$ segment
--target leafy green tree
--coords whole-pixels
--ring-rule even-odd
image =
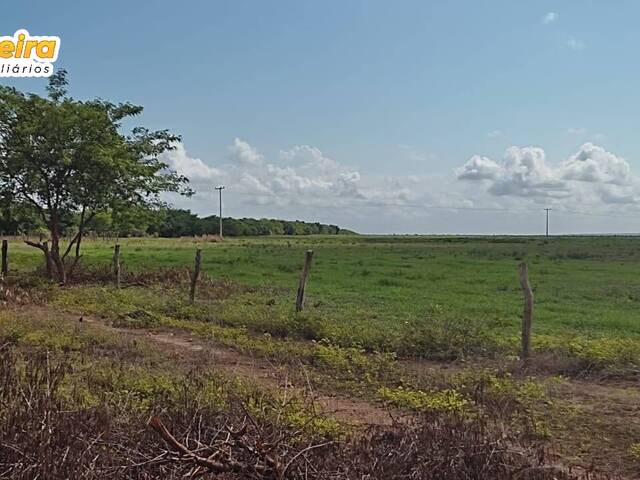
[[[110,213],[111,221],[111,232],[119,237],[128,236],[144,236],[151,225],[155,223],[158,216],[158,211],[138,206],[128,206],[130,207],[112,208]]]
[[[16,201],[12,198],[8,196],[0,196],[0,234],[14,235],[31,232],[43,226],[34,208],[29,204],[22,202]]]
[[[112,233],[113,229],[113,224],[110,212],[103,211],[96,214],[90,221],[86,223],[85,227],[87,230],[100,235],[104,235]]]
[[[115,104],[101,100],[78,101],[68,96],[66,71],[60,70],[50,78],[47,97],[24,93],[7,86],[0,87],[0,195],[30,204],[37,212],[50,234],[51,248],[41,242],[27,242],[40,249],[51,262],[56,279],[63,284],[80,257],[80,246],[86,226],[97,214],[114,208],[151,207],[159,205],[159,194],[168,191],[189,194],[186,178],[178,175],[159,159],[159,155],[171,147],[180,138],[166,130],[152,131],[142,127],[135,127],[129,135],[121,133],[121,121],[142,113],[142,107],[127,103]],[[65,218],[74,218],[76,234],[65,248],[61,245]],[[65,261],[75,244],[76,253],[74,262]]]
[[[167,237],[196,236],[202,234],[199,218],[188,210],[178,209],[167,209],[165,220],[159,231],[160,236]]]

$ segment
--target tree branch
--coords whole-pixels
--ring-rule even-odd
[[[67,257],[71,250],[74,244],[82,238],[84,228],[89,221],[95,216],[96,212],[92,212],[85,220],[84,215],[84,206],[81,216],[81,220],[79,226],[78,232],[74,237],[69,244],[62,257],[63,261]]]
[[[79,238],[81,234],[79,230],[69,244],[65,251],[61,257],[63,260],[67,257],[71,250],[73,246]]]
[[[30,240],[24,240],[24,242],[28,245],[32,246],[41,250],[46,253],[46,249],[44,245],[42,243],[29,241]]]
[[[237,472],[247,469],[247,465],[230,459],[224,463],[199,456],[180,443],[167,429],[158,417],[154,416],[149,419],[148,424],[159,434],[172,450],[189,459],[199,466],[203,467],[214,473]]]

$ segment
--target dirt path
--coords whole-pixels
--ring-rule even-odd
[[[198,364],[203,361],[208,365],[221,370],[226,374],[253,382],[268,388],[300,394],[310,399],[310,406],[341,421],[355,425],[390,425],[393,420],[389,411],[380,406],[364,401],[340,395],[328,395],[324,393],[311,391],[309,385],[292,385],[285,368],[269,363],[266,359],[249,355],[196,338],[187,332],[156,332],[140,329],[130,329],[111,326],[94,317],[83,316],[82,324],[87,328],[100,328],[132,338],[141,338],[157,346],[161,346],[163,351],[183,361],[187,361],[192,364]],[[78,317],[69,315],[69,320],[78,322]]]

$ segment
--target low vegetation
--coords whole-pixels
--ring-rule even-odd
[[[21,479],[52,468],[48,462],[64,457],[56,478],[173,478],[216,471],[195,458],[219,457],[227,474],[265,478],[563,478],[634,477],[640,467],[637,454],[640,431],[629,415],[639,396],[625,384],[634,380],[640,360],[640,331],[633,321],[635,238],[556,239],[480,238],[314,236],[306,238],[272,237],[209,243],[186,239],[128,239],[121,241],[123,263],[122,288],[115,287],[110,266],[111,243],[85,240],[83,260],[64,287],[42,278],[42,258],[16,240],[10,243],[10,270],[0,292],[7,308],[0,314],[0,342],[5,380],[0,437],[10,439],[0,450],[0,468]],[[518,357],[522,298],[517,275],[517,263],[527,260],[536,301],[532,360],[525,366]],[[295,289],[305,250],[315,250],[305,310],[295,314]],[[351,417],[341,417],[322,407],[322,400],[338,396],[366,405]],[[203,270],[194,304],[188,302],[189,272],[196,246],[203,249]],[[146,421],[155,417],[189,453],[176,451]],[[208,351],[246,360],[245,371],[222,367]],[[29,415],[51,419],[47,431],[17,428]],[[257,448],[258,440],[277,443],[268,454]],[[352,422],[359,415],[372,426]],[[233,437],[246,424],[245,437]],[[39,444],[56,446],[42,453]],[[173,348],[168,337],[183,342]],[[260,369],[275,372],[264,378]]]
[[[233,474],[240,478],[324,478],[349,479],[370,478],[509,479],[526,471],[529,479],[580,478],[553,464],[542,446],[515,432],[507,434],[491,415],[464,414],[465,403],[447,390],[428,403],[439,407],[426,409],[418,405],[423,414],[388,425],[355,430],[316,413],[304,398],[285,398],[279,393],[223,376],[202,362],[196,370],[176,362],[144,341],[133,343],[106,331],[87,329],[51,315],[41,319],[21,310],[0,316],[0,439],[0,467],[2,477],[19,479],[44,478],[177,478],[209,472]],[[166,443],[149,424],[163,426],[189,454]]]

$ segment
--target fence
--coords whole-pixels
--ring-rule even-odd
[[[529,361],[531,354],[531,333],[533,320],[534,298],[529,279],[528,264],[523,262],[519,266],[519,278],[524,298],[524,303],[521,330],[521,358],[525,363]],[[297,314],[304,310],[305,292],[314,256],[313,250],[307,250],[305,256],[295,300],[295,310]],[[196,300],[197,286],[200,275],[202,260],[202,249],[196,248],[194,267],[190,274],[189,303],[193,304]],[[115,244],[112,262],[115,288],[121,288],[121,244]],[[9,243],[8,239],[3,239],[1,249],[1,260],[0,279],[5,279],[9,271]],[[51,267],[48,263],[46,268],[49,275]]]

